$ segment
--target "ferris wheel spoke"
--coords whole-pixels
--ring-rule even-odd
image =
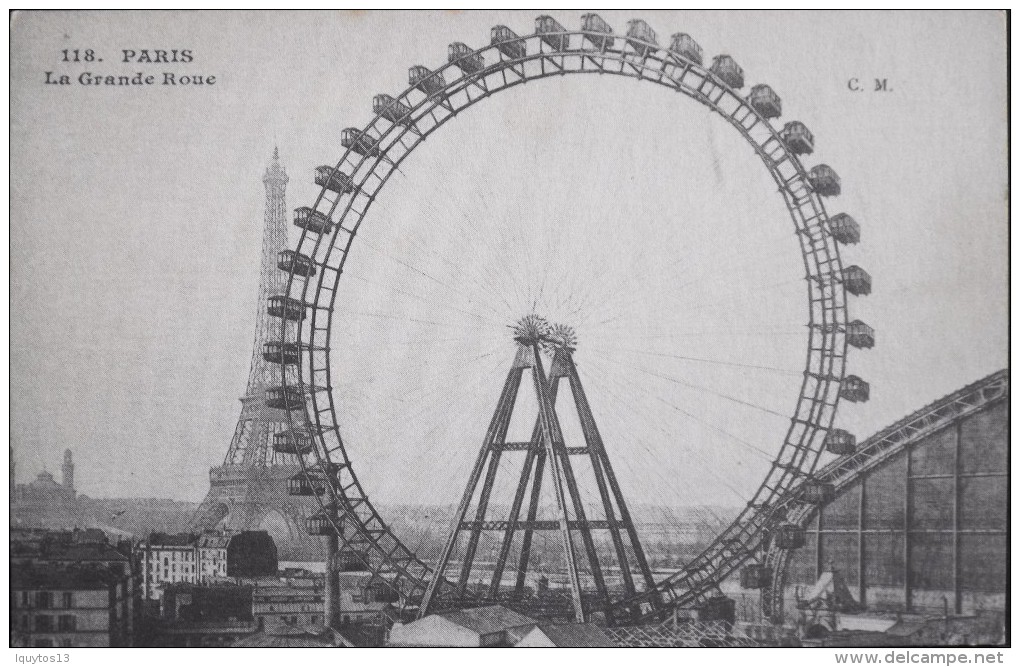
[[[452,224],[458,232],[450,236],[462,252],[457,253],[459,257],[471,257],[475,248],[469,240],[478,235],[477,226],[472,225],[462,208],[449,205],[458,201],[457,197],[450,195],[444,199],[445,209],[441,212],[426,198],[419,199],[417,203],[419,208],[424,208],[434,228],[438,228],[444,224]],[[502,290],[493,289],[493,277],[492,268],[486,263],[468,265],[483,282],[479,282],[479,286],[485,287],[488,294],[502,299]],[[407,242],[416,247],[421,255],[437,256],[453,271],[460,273],[466,266],[462,263],[455,263],[444,254],[429,253],[407,236],[401,236],[401,242]],[[390,219],[399,219],[399,215],[383,206],[383,211]],[[469,280],[462,281],[472,285],[477,281]]]
[[[647,408],[639,407],[633,402],[629,401],[603,384],[603,391],[625,409],[625,414],[639,415],[644,423],[651,424],[668,439],[675,440],[676,434],[671,432],[661,424],[661,416],[654,415]],[[716,472],[717,466],[707,460],[696,447],[685,450],[693,459],[699,463],[702,470],[722,484],[744,503],[749,498],[743,493],[730,485],[727,480]],[[640,444],[653,459],[654,455],[645,443],[638,440]],[[629,458],[624,458],[625,465],[630,466]],[[658,469],[653,467],[656,475],[661,475]],[[620,393],[627,393],[626,389]]]
[[[677,378],[661,374],[633,364],[629,365],[616,361],[611,358],[607,358],[610,362],[631,368],[647,375],[668,381],[672,383],[687,387],[693,389],[709,393],[724,399],[759,411],[763,413],[779,417],[785,420],[789,419],[788,415],[785,415],[773,409],[744,400],[712,389],[704,386]]]
[[[405,261],[392,255],[372,242],[362,239],[366,246],[381,256],[403,265],[405,268],[436,282],[452,291],[458,291],[454,287],[425,271],[409,260]],[[408,244],[417,250],[417,255],[432,258],[437,256],[443,258],[449,268],[459,274],[466,268],[464,264],[455,264],[446,259],[444,255],[426,251],[409,236],[401,236],[398,242],[400,244]],[[468,300],[485,306],[498,315],[499,313],[488,306],[486,299],[473,299],[468,295]],[[470,280],[460,280],[463,284],[475,286],[476,281]],[[454,238],[461,238],[458,234]]]
[[[687,361],[697,362],[730,367],[767,371],[787,376],[802,377],[804,372],[770,366],[743,363],[665,353],[622,347],[615,347],[611,350],[607,349],[603,350],[604,352],[621,351],[628,353]]]
[[[375,312],[351,310],[347,310],[346,312],[353,315],[396,320],[440,327],[450,327],[449,322],[443,322],[383,313]],[[458,325],[462,328],[491,329],[491,326],[481,325],[462,324]]]
[[[616,273],[604,272],[597,282],[592,282],[588,288],[585,303],[590,304],[594,303],[596,307],[587,309],[589,313],[587,321],[592,320],[600,314],[607,311],[612,312],[620,302],[628,298],[629,293],[620,288]],[[623,272],[627,281],[639,281],[643,274],[650,270],[650,264],[645,263],[642,274],[635,276],[633,270],[636,265],[641,265],[643,253],[637,253]]]
[[[734,308],[729,302],[733,300],[738,300],[758,302],[751,297],[755,295],[771,291],[777,288],[804,282],[803,277],[772,284],[757,288],[748,288],[741,290],[735,290],[723,295],[713,296],[709,299],[700,303],[696,303],[692,306],[690,302],[671,294],[656,294],[656,298],[664,308],[668,304],[669,308],[683,314],[685,318],[692,319],[695,315],[717,311],[729,311]],[[628,313],[622,313],[606,321],[607,325],[616,320],[626,320]],[[632,330],[634,325],[630,324],[626,326],[614,327],[607,326],[605,330]]]
[[[457,461],[464,461],[463,451],[457,447],[453,447],[448,444],[437,451],[433,448],[423,447],[416,448],[405,453],[406,463],[415,465],[408,465],[408,470],[412,471],[411,479],[418,479],[419,470],[423,475],[430,467],[426,465],[418,465],[438,458],[443,465],[455,469]],[[412,424],[417,429],[422,417],[435,412],[436,405],[423,400],[417,407],[411,410],[401,409],[399,419],[393,420],[388,428],[377,435],[390,440],[398,430],[410,428]],[[450,404],[463,405],[464,401],[456,399],[458,395],[477,396],[484,396],[489,383],[475,378],[473,383],[450,382],[452,386],[463,386],[460,392],[445,397]],[[422,432],[423,440],[427,442],[427,435],[442,430],[446,432],[463,432],[462,429],[453,429],[449,422],[441,422]],[[406,402],[414,402],[412,394],[425,392],[430,388],[424,386],[405,395]],[[465,370],[450,380],[460,380],[470,373]],[[430,381],[422,385],[435,386]],[[490,355],[478,355],[478,359]]]
[[[428,252],[408,234],[404,234],[400,236],[399,243],[411,246],[415,251],[418,256],[427,256],[434,259],[437,259],[445,264],[448,269],[458,274],[462,273],[466,267],[463,263],[459,264],[455,263],[451,260],[443,253]],[[460,227],[461,233],[452,235],[453,238],[458,239],[463,238],[465,232],[462,226],[454,218],[452,223]],[[389,219],[400,219],[398,215],[394,213],[387,213],[386,207],[382,207],[384,215],[385,213]],[[444,221],[435,218],[432,222],[437,226]],[[474,281],[464,281],[472,285]]]
[[[401,265],[407,269],[424,277],[445,288],[451,292],[458,294],[472,301],[473,299],[462,290],[454,287],[406,261],[394,257],[380,248],[374,246],[366,240],[362,239],[361,242],[369,248]],[[480,303],[485,303],[485,300],[476,300]],[[494,324],[496,323],[492,320],[486,320]],[[497,315],[500,313],[493,311]]]
[[[641,423],[650,424],[666,438],[673,441],[676,437],[675,424],[667,421],[661,413],[653,412],[646,402],[625,398],[629,396],[640,396],[644,398],[651,398],[652,394],[647,388],[628,380],[624,380],[612,374],[595,362],[594,365],[596,370],[600,369],[604,378],[603,382],[596,381],[599,386],[626,409],[622,414],[633,414],[640,418]],[[698,458],[706,467],[714,475],[714,468],[705,458]],[[650,457],[655,458],[655,455],[645,443],[641,443]],[[697,458],[702,454],[691,451],[691,455]],[[611,389],[608,385],[612,385],[616,390]]]
[[[761,329],[753,330],[720,330],[698,331],[674,331],[663,333],[629,334],[632,339],[668,339],[698,337],[711,337],[730,336],[734,337],[751,336],[759,338],[777,336],[807,336],[806,330],[798,331],[792,331]]]
[[[678,289],[683,290],[718,275],[718,267],[726,266],[728,272],[739,274],[748,270],[754,270],[751,263],[746,260],[749,256],[757,258],[759,264],[763,263],[767,264],[778,258],[791,255],[790,242],[790,235],[788,231],[781,236],[775,235],[768,237],[746,247],[728,248],[729,252],[724,255],[719,253],[704,255],[698,254],[701,259],[710,258],[711,260],[703,271],[685,276],[680,277],[681,283]],[[778,247],[771,252],[763,254],[759,251],[763,246],[770,247],[774,245]]]
[[[663,398],[660,394],[651,391],[646,387],[629,379],[624,379],[629,389],[638,394],[658,401],[664,405],[684,415],[702,425],[727,437],[766,461],[770,462],[774,460],[775,455],[764,450],[731,432],[725,428],[700,417]]]
[[[732,301],[749,301],[754,296],[795,285],[803,285],[805,280],[803,276],[799,276],[768,283],[752,283],[738,282],[734,289],[718,292],[696,292],[679,290],[666,296],[668,300],[684,308],[685,314],[693,314],[722,309],[730,310]],[[704,296],[704,301],[690,301],[683,297],[698,294]]]
[[[403,389],[400,397],[393,400],[405,400],[419,392],[434,392],[434,385],[433,380],[443,377],[451,381],[461,379],[469,374],[476,375],[476,371],[470,367],[470,364],[491,357],[495,357],[500,350],[500,346],[494,345],[478,354],[465,359],[464,368],[450,375],[445,369],[434,369],[431,374],[416,374],[416,386]],[[397,368],[407,368],[405,360],[394,360],[392,367]],[[372,369],[380,368],[377,364],[373,363]],[[482,383],[481,379],[475,381]]]
[[[457,312],[486,322],[492,323],[493,321],[478,313],[460,308],[444,300],[432,299],[428,299],[423,295],[391,286],[390,285],[389,289],[395,292],[412,298],[435,308]],[[372,286],[379,286],[379,284],[360,276],[354,276],[355,279]]]
[[[701,312],[725,307],[729,303],[734,300],[746,299],[751,296],[769,292],[777,289],[795,285],[804,285],[805,279],[802,275],[797,277],[784,279],[776,282],[762,283],[740,283],[740,287],[720,293],[705,293],[706,299],[701,302],[692,302],[697,307],[687,312]],[[692,293],[677,291],[676,296]],[[678,303],[691,303],[681,301],[675,297],[670,296]]]
[[[704,300],[692,302],[687,297],[693,293],[687,292],[671,291],[665,292],[661,291],[655,294],[656,301],[668,303],[688,317],[692,315],[719,310],[732,310],[730,302],[734,300],[748,301],[755,295],[772,292],[777,289],[803,283],[804,277],[798,277],[756,286],[743,283],[739,284],[738,288],[720,293],[709,293]],[[625,311],[605,321],[607,324],[613,320],[623,320],[628,316]],[[619,329],[630,328],[630,325]],[[614,327],[605,327],[610,330]]]
[[[404,418],[394,423],[390,429],[407,428],[409,424],[417,423],[416,419],[430,411],[434,411],[436,407],[434,394],[435,380],[441,377],[449,378],[450,384],[460,389],[450,391],[444,395],[443,402],[450,401],[456,403],[453,398],[459,396],[485,396],[486,383],[476,377],[473,384],[459,382],[467,376],[472,377],[476,375],[466,370],[453,376],[437,373],[430,376],[424,376],[417,387],[411,388],[403,392],[400,402],[405,405],[414,403],[418,403],[418,407],[415,412],[408,412],[404,407],[402,414]],[[496,351],[479,355],[473,361],[480,361],[486,358],[496,356]],[[433,399],[432,401],[424,400],[417,400],[419,396]]]

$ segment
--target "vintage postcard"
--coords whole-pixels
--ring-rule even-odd
[[[54,11],[11,14],[11,209],[10,646],[58,657],[66,647],[864,647],[891,663],[911,648],[1010,644],[1007,11],[554,11]]]

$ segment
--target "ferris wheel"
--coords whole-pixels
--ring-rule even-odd
[[[784,416],[785,432],[769,452],[768,471],[737,514],[702,551],[677,571],[617,603],[612,618],[643,619],[662,614],[664,609],[704,602],[725,578],[743,565],[742,582],[748,588],[767,588],[770,577],[767,548],[797,549],[805,541],[802,529],[787,519],[800,508],[832,500],[834,488],[811,477],[823,453],[842,455],[854,451],[854,435],[832,426],[840,401],[866,401],[870,390],[865,380],[847,373],[848,348],[871,348],[875,334],[865,323],[848,317],[848,295],[867,295],[871,288],[871,277],[859,266],[844,266],[839,246],[859,242],[859,225],[845,212],[829,217],[822,199],[840,195],[841,180],[827,164],[806,167],[802,161],[814,151],[814,137],[802,122],[774,123],[783,112],[780,97],[766,84],[755,85],[744,95],[745,73],[731,56],[719,55],[706,65],[701,47],[686,33],[675,33],[665,47],[645,21],[631,20],[624,35],[617,35],[599,15],[585,14],[579,30],[568,30],[550,16],[537,17],[534,34],[520,35],[503,25],[492,28],[489,46],[475,49],[459,42],[449,45],[447,62],[434,69],[416,65],[409,69],[409,87],[398,95],[377,94],[372,102],[373,118],[365,127],[342,130],[343,153],[335,164],[316,168],[315,183],[321,190],[312,205],[295,210],[293,223],[302,230],[295,248],[279,254],[279,268],[287,274],[287,290],[268,299],[270,314],[280,319],[272,356],[284,368],[282,385],[266,390],[267,404],[290,411],[290,431],[277,443],[300,461],[303,472],[291,479],[291,494],[318,496],[324,511],[308,521],[308,531],[331,538],[349,558],[358,559],[407,600],[421,600],[427,591],[438,597],[463,597],[465,592],[435,573],[435,562],[401,540],[369,498],[369,489],[360,481],[346,443],[342,390],[335,379],[344,375],[335,362],[341,350],[336,335],[348,316],[341,293],[347,262],[380,195],[412,153],[441,128],[476,103],[529,82],[573,74],[615,75],[681,93],[721,118],[752,149],[774,183],[794,228],[807,294],[806,348],[793,410]]]

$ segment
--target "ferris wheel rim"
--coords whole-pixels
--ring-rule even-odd
[[[295,283],[301,286],[296,295],[303,307],[312,310],[309,324],[302,318],[297,320],[297,343],[304,345],[303,332],[310,331],[308,343],[301,356],[309,358],[309,380],[304,376],[305,363],[299,364],[295,385],[307,399],[304,404],[305,420],[313,428],[315,462],[298,457],[304,472],[312,465],[343,466],[353,482],[338,494],[330,483],[331,502],[337,502],[353,487],[371,516],[365,523],[376,520],[402,550],[418,562],[408,561],[415,569],[420,581],[414,581],[415,574],[403,574],[408,564],[395,568],[417,588],[427,585],[431,569],[392,533],[370,501],[353,468],[340,434],[331,376],[330,341],[339,282],[347,256],[355,236],[371,205],[399,164],[429,136],[462,111],[494,94],[528,81],[575,73],[605,73],[652,81],[685,94],[727,119],[751,144],[777,183],[798,233],[807,279],[809,306],[809,334],[805,372],[791,424],[771,468],[755,494],[755,500],[767,489],[768,503],[752,501],[713,543],[760,533],[764,527],[741,519],[762,516],[762,505],[767,505],[789,481],[814,469],[822,450],[817,436],[830,428],[839,400],[838,385],[845,373],[846,341],[842,332],[847,322],[846,292],[836,276],[843,269],[838,247],[829,232],[828,217],[820,197],[807,186],[807,173],[797,156],[783,144],[776,129],[741,96],[702,65],[645,41],[642,54],[626,50],[632,40],[613,35],[625,43],[621,49],[605,48],[605,34],[581,30],[529,35],[512,41],[537,43],[537,51],[526,48],[522,58],[508,58],[500,49],[500,42],[479,48],[430,72],[444,78],[444,88],[431,93],[421,93],[414,83],[392,100],[409,106],[408,119],[418,114],[414,123],[401,124],[388,121],[382,109],[361,130],[361,136],[371,137],[379,147],[388,136],[392,141],[374,157],[348,147],[331,173],[349,175],[351,183],[365,164],[374,163],[355,186],[359,193],[372,176],[378,181],[350,229],[344,227],[358,194],[328,199],[329,186],[323,186],[311,209],[324,214],[337,228],[330,234],[317,234],[303,228],[296,248],[299,253],[311,244],[310,256],[321,268],[315,281],[314,303],[307,300],[312,279],[290,270],[284,295],[293,296]],[[773,141],[782,156],[777,162],[794,166],[796,177],[781,183],[775,158],[767,157],[762,146]],[[465,58],[500,53],[497,62],[471,74],[458,66]],[[519,65],[523,74],[527,62],[541,62],[542,72],[540,76],[523,76],[517,81],[507,82],[507,70]],[[742,120],[754,115],[753,127],[768,128],[769,140],[756,144]],[[671,596],[677,583],[669,579],[657,583],[656,589],[637,597]],[[466,92],[467,102],[453,111],[448,100],[476,85],[484,91],[473,98]],[[323,287],[330,258],[338,249],[343,257],[334,269],[333,287]],[[724,548],[717,554],[706,557],[735,563],[730,571],[746,558]],[[570,48],[570,40],[601,40],[604,46],[597,50]],[[682,88],[684,78],[692,72],[703,81],[696,92]],[[502,73],[504,85],[489,90],[485,77]],[[413,126],[431,114],[434,125],[423,133]],[[821,267],[824,262],[829,268],[829,296],[825,296]],[[724,112],[719,103],[728,96],[738,104],[733,112]],[[544,37],[564,38],[567,48],[554,49]],[[580,58],[582,70],[566,69],[566,58]],[[387,154],[398,145],[406,150],[397,160],[390,161]],[[820,293],[820,322],[815,322],[814,292]],[[383,571],[393,554],[384,554],[373,574]],[[683,70],[678,81],[666,76],[667,67]],[[337,445],[329,447],[324,439],[327,432],[336,433]],[[438,108],[448,108],[451,112],[439,121],[435,115]],[[598,69],[582,69],[586,60],[599,61]],[[819,238],[812,238],[807,230],[815,220]],[[326,327],[315,327],[321,310],[325,313]],[[315,367],[314,354],[323,352],[322,368]],[[544,71],[548,60],[551,66],[559,59],[559,71]],[[327,236],[326,251],[321,263],[316,259]],[[333,217],[342,200],[347,200],[339,219]],[[376,172],[387,162],[392,165],[381,178]],[[348,236],[342,250],[336,243],[344,231]],[[329,292],[327,308],[318,304],[324,292]],[[324,385],[315,383],[315,374],[326,373]],[[283,318],[281,330],[286,340],[289,319]],[[403,140],[408,133],[419,137],[408,146]],[[619,63],[619,70],[605,69],[606,61]],[[806,192],[793,194],[791,183],[799,184]],[[325,391],[327,406],[320,409],[319,394]],[[809,218],[802,214],[806,204],[814,212]],[[457,71],[459,75],[445,82],[445,74]],[[736,121],[736,111],[747,111],[740,122]],[[805,417],[800,417],[803,404],[810,403]],[[328,415],[330,423],[323,427],[323,415]],[[323,345],[315,345],[318,335],[324,339]],[[328,209],[319,210],[324,201],[329,203]],[[817,369],[811,369],[817,352]],[[330,455],[337,455],[342,460],[334,462]],[[789,461],[783,461],[784,453],[790,453]],[[711,547],[697,558],[705,558]],[[365,537],[362,524],[357,529]],[[289,384],[284,372],[284,387]],[[737,533],[724,539],[728,532]]]

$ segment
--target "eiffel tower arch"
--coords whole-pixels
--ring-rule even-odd
[[[285,193],[288,177],[279,160],[278,150],[274,149],[273,158],[263,177],[266,192],[265,211],[265,227],[262,249],[256,327],[249,378],[234,434],[222,465],[210,469],[210,489],[192,520],[192,529],[267,530],[276,542],[280,560],[304,561],[323,560],[325,552],[320,539],[308,535],[304,529],[304,519],[319,510],[316,499],[288,495],[288,480],[302,471],[290,441],[288,416],[285,410],[266,405],[266,389],[281,385],[281,365],[272,362],[280,356],[273,353],[278,330],[267,310],[268,297],[284,291],[287,274],[279,268],[286,256],[287,238]]]

